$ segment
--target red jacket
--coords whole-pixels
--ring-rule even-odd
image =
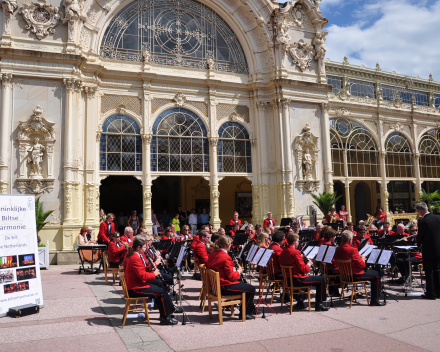
[[[109,242],[111,233],[115,232],[115,226],[113,222],[110,223],[111,229],[110,233],[108,233],[108,221],[106,220],[100,224],[100,227],[98,235],[98,239],[104,242]]]
[[[291,245],[288,245],[282,252],[279,260],[281,265],[290,266],[294,266],[292,271],[293,277],[300,278],[304,278],[309,276],[304,274],[310,272],[310,266],[305,264],[302,256],[300,251],[296,249]]]
[[[356,247],[352,247],[347,243],[342,243],[336,250],[334,258],[336,260],[347,260],[351,259],[352,261],[353,275],[362,275],[364,272],[365,263],[360,256],[358,251]]]
[[[283,248],[278,244],[280,243],[273,242],[269,247],[269,249],[273,249],[274,251],[271,257],[273,259],[273,263],[274,273],[280,273],[281,271],[280,263],[279,262],[282,251],[283,253]]]
[[[357,237],[353,237],[353,242],[352,246],[357,249],[362,241],[362,239],[360,239],[356,236]],[[367,233],[365,236],[364,234],[364,239],[367,238],[368,238],[368,244],[374,244],[372,240],[370,239],[372,238],[367,237],[368,235]]]
[[[382,237],[384,233],[384,230],[378,230],[377,235],[380,237]],[[388,230],[388,233],[385,235],[395,235],[396,233],[394,231]]]
[[[317,241],[321,238],[318,237],[320,237],[320,233],[319,235],[315,229],[314,236],[313,240],[315,241]]]
[[[199,241],[199,237],[197,234],[195,237],[194,235],[193,241],[190,246],[190,250],[194,251],[195,247]]]
[[[319,242],[318,246],[321,246],[323,244],[327,244],[325,238],[321,238],[320,240],[319,238]]]
[[[214,251],[210,256],[206,264],[207,268],[219,272],[220,280],[220,284],[222,287],[228,285],[239,283],[240,275],[239,271],[234,271],[234,264],[230,256],[223,250],[219,249]]]
[[[331,216],[329,213],[326,217],[326,219],[328,222],[329,224],[331,220]],[[340,219],[339,215],[336,213],[332,215],[335,216],[339,219]]]
[[[144,263],[137,252],[135,252],[128,258],[124,259],[124,268],[126,279],[127,288],[130,290],[135,289],[149,288],[150,287],[147,283],[147,281],[156,279],[154,272],[147,272],[146,267]],[[146,262],[147,266],[148,264],[147,260]]]
[[[231,219],[229,223],[229,225],[235,225],[236,223],[234,219]],[[240,225],[241,228],[242,224],[241,220],[237,219],[239,220],[237,220],[239,225]]]
[[[265,219],[263,223],[263,228],[267,228],[269,225],[270,221],[272,221],[274,227],[276,226],[275,224],[275,220],[273,219]]]
[[[326,264],[327,268],[328,271],[332,271],[338,269],[338,267],[336,263],[336,261],[333,257],[332,264],[328,264],[328,263]],[[323,243],[325,245],[334,245],[330,242],[332,241],[328,241]]]
[[[133,236],[129,237],[124,235],[122,236],[121,237],[121,242],[125,242],[128,243],[129,246],[132,246],[133,245],[133,241],[134,237]]]
[[[194,257],[199,259],[199,264],[206,264],[208,260],[208,255],[207,248],[205,244],[205,243],[198,241],[193,252],[193,255]]]
[[[376,218],[379,222],[380,221],[384,222],[385,220],[386,214],[384,212],[380,212],[382,213],[378,213],[376,216]]]
[[[108,249],[109,253],[109,257],[108,258],[109,262],[117,262],[122,258],[124,257],[127,251],[125,247],[122,243],[121,241],[116,242],[112,240],[109,244]]]

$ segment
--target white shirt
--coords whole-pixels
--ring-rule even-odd
[[[188,223],[191,225],[197,225],[197,214],[190,214],[189,217]]]

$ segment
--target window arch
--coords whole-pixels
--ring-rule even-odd
[[[330,119],[330,138],[332,154],[332,160],[334,176],[365,177],[379,177],[379,157],[377,145],[371,133],[362,125],[354,121],[343,118]],[[348,171],[344,169],[344,150],[347,154],[347,165]]]
[[[202,121],[197,115],[190,111],[182,108],[173,108],[165,111],[157,118],[153,126],[153,136],[151,148],[151,165],[152,171],[179,172],[209,172],[209,148],[206,129]]]
[[[111,20],[101,43],[100,55],[105,58],[128,61],[141,61],[145,60],[156,64],[204,69],[208,69],[208,63],[214,70],[243,74],[248,74],[248,67],[243,50],[234,32],[218,14],[204,4],[194,0],[172,0],[150,1],[137,0],[124,8]]]
[[[217,149],[218,157],[218,172],[237,172],[250,173],[252,172],[251,151],[251,146],[248,133],[244,127],[241,124],[233,122],[227,122],[220,127],[218,132],[219,138]]]
[[[422,178],[440,178],[440,130],[436,129],[432,129],[423,134],[419,145],[420,157],[420,169]]]
[[[142,140],[140,134],[140,129],[135,120],[128,116],[124,115],[112,115],[103,123],[102,131],[103,131],[100,142],[100,171],[142,171]]]
[[[387,177],[399,177],[401,178],[414,177],[414,168],[412,150],[411,146],[407,138],[402,133],[398,132],[391,132],[387,137],[385,142],[386,160],[386,173]]]

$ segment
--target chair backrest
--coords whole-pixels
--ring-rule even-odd
[[[289,290],[289,288],[292,292],[294,288],[293,283],[293,266],[288,266],[280,265],[282,271],[283,279],[283,287],[285,290]]]
[[[320,264],[320,268],[321,274],[323,277],[327,277],[328,273],[327,267],[326,263],[322,262]]]
[[[208,294],[216,296],[218,300],[221,300],[221,290],[219,273],[211,269],[209,269],[208,268],[206,278],[208,282],[209,280],[209,285]]]
[[[348,282],[353,282],[353,277],[352,262],[351,258],[347,260],[336,260],[338,266],[340,271],[340,277],[341,281]]]
[[[268,263],[266,267],[266,270],[268,277],[269,280],[276,280],[275,275],[273,263],[273,258],[270,258]]]
[[[125,298],[129,298],[128,290],[127,287],[125,277],[125,273],[123,272],[119,272],[119,276],[121,281],[122,286],[124,295]]]
[[[103,260],[105,268],[108,268],[109,267],[109,263],[108,258],[109,253],[108,250],[104,251],[104,262]]]

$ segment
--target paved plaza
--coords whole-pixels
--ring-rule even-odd
[[[241,352],[280,351],[329,351],[333,352],[354,351],[440,351],[440,301],[426,301],[414,296],[405,297],[397,285],[386,285],[387,290],[395,295],[399,302],[389,299],[386,307],[367,307],[365,298],[361,298],[350,310],[346,302],[326,312],[295,311],[289,316],[287,304],[280,312],[280,302],[277,298],[272,306],[277,315],[265,309],[266,319],[261,318],[243,323],[238,318],[238,310],[235,317],[231,317],[229,312],[225,314],[224,325],[219,325],[217,308],[214,308],[213,320],[209,320],[207,307],[204,314],[200,314],[198,298],[201,282],[190,279],[190,275],[185,275],[182,282],[184,298],[183,305],[190,319],[185,326],[159,326],[159,311],[150,311],[151,328],[141,319],[128,319],[125,327],[121,330],[121,321],[124,304],[121,287],[117,284],[105,286],[104,275],[78,275],[77,266],[52,266],[50,270],[41,271],[45,307],[36,315],[15,319],[7,317],[0,319],[0,348],[4,351],[58,351],[104,351],[108,352],[139,351],[224,351],[229,347]],[[419,276],[414,282],[417,290],[421,291]],[[182,320],[180,314],[177,319]]]

